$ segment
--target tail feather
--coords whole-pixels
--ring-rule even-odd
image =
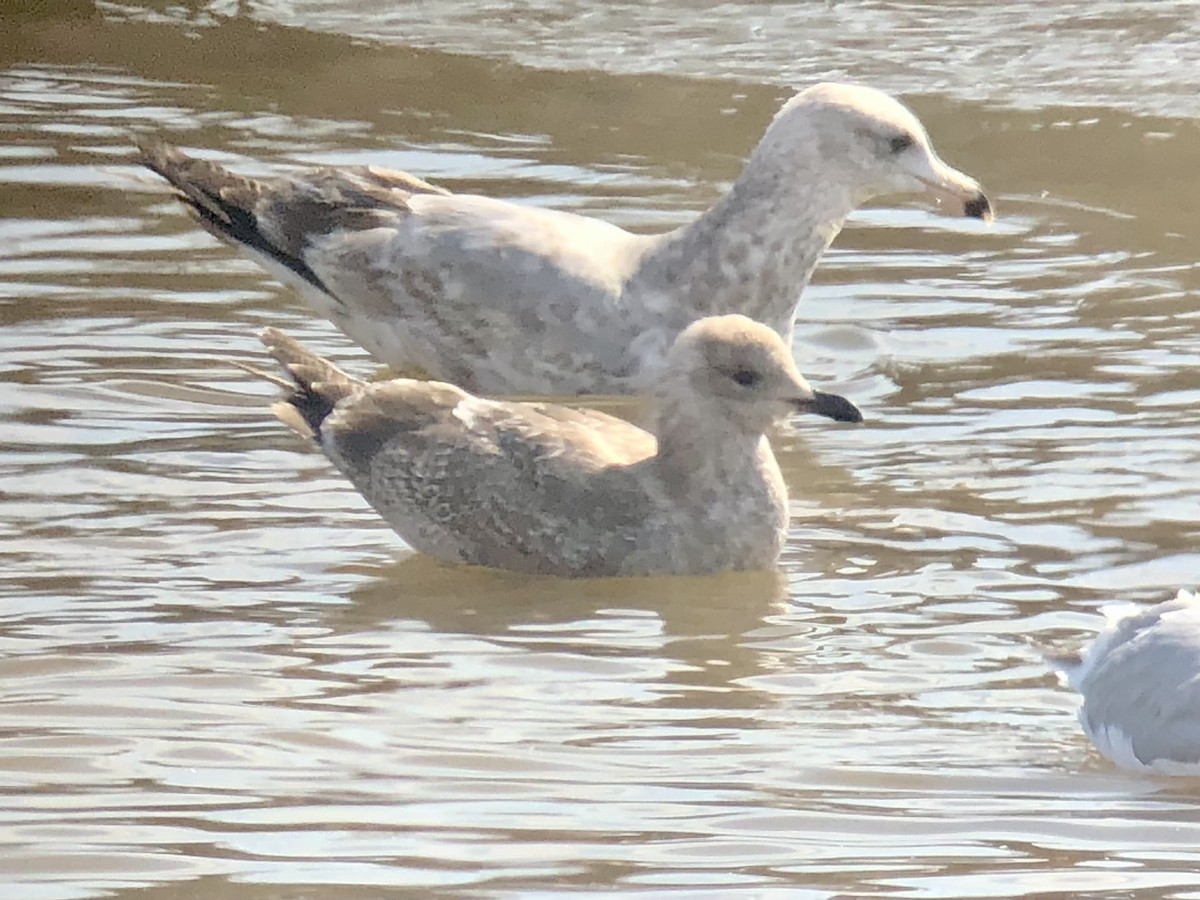
[[[341,400],[354,394],[363,384],[342,371],[329,361],[319,356],[277,329],[269,327],[262,332],[260,338],[270,354],[281,366],[292,380],[288,385],[290,392],[283,401],[273,405],[272,410],[283,423],[303,437],[319,440],[321,425]],[[268,376],[268,380],[278,383],[278,379]]]
[[[202,228],[223,242],[255,251],[286,267],[298,276],[324,292],[330,293],[324,283],[298,254],[278,245],[260,226],[256,210],[264,195],[264,185],[256,180],[236,174],[214,162],[189,156],[177,148],[157,139],[142,139],[136,142],[141,163],[170,183],[193,217]]]

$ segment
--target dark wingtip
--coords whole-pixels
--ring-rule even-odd
[[[261,342],[291,380],[272,378],[267,379],[285,387],[285,400],[274,407],[277,416],[296,431],[319,441],[322,425],[339,401],[351,393],[357,383],[327,360],[310,351],[297,341],[276,328],[267,327],[259,335]],[[307,429],[299,427],[296,415]]]
[[[133,140],[138,162],[165,179],[179,190],[181,185],[176,184],[172,170],[172,162],[177,163],[184,158],[182,152],[172,145],[154,135],[134,135]]]
[[[145,157],[151,157],[159,153],[164,152],[167,147],[166,142],[154,135],[146,134],[134,134],[131,139],[134,146],[140,156]]]
[[[863,421],[862,413],[856,406],[844,397],[836,394],[815,391],[813,399],[809,407],[810,411],[837,421],[858,423]]]
[[[986,222],[992,220],[994,216],[994,211],[991,202],[983,192],[979,192],[964,203],[964,216],[976,218]]]

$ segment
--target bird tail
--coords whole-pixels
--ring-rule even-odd
[[[1035,648],[1040,652],[1044,661],[1055,673],[1063,684],[1072,687],[1077,687],[1084,669],[1084,662],[1083,655],[1078,651],[1072,651],[1035,644]]]
[[[179,199],[202,228],[224,243],[253,252],[285,267],[303,280],[328,293],[326,286],[297,253],[273,240],[263,229],[256,212],[264,196],[264,184],[254,179],[239,175],[214,162],[189,156],[178,148],[153,137],[136,141],[140,162],[170,183]]]
[[[278,384],[282,384],[289,393],[284,400],[273,404],[272,411],[284,424],[303,437],[320,441],[320,426],[341,400],[353,394],[361,388],[363,384],[277,329],[268,327],[259,337],[270,354],[281,366],[290,378],[291,382],[260,372],[256,373]]]

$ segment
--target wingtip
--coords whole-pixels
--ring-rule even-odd
[[[318,434],[293,403],[288,401],[277,401],[270,406],[271,410],[278,420],[299,436],[309,440],[318,440]]]
[[[278,375],[253,365],[236,360],[230,360],[229,363],[235,367],[287,390],[291,390],[295,387],[293,381],[285,379]]]
[[[132,143],[139,152],[143,154],[151,154],[164,145],[164,141],[156,135],[144,134],[134,134],[132,137]]]
[[[1084,657],[1080,651],[1063,650],[1042,645],[1035,645],[1035,649],[1039,652],[1043,660],[1055,673],[1064,685],[1077,689],[1084,665]]]
[[[270,354],[286,369],[291,369],[292,364],[304,362],[332,364],[322,359],[298,341],[277,328],[269,325],[260,332],[259,339]]]
[[[258,336],[260,341],[267,347],[285,340],[291,340],[286,334],[279,329],[273,326],[266,326],[260,331]]]
[[[148,134],[135,134],[131,140],[135,148],[138,161],[143,165],[170,181],[167,171],[172,155],[179,155],[180,151],[174,146],[156,135]]]

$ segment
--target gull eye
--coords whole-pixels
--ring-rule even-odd
[[[889,146],[891,153],[895,154],[899,154],[913,146],[915,142],[914,138],[908,134],[902,134],[890,139]]]
[[[744,387],[751,388],[758,384],[761,380],[761,374],[751,369],[743,368],[734,371],[730,377],[738,384]]]

